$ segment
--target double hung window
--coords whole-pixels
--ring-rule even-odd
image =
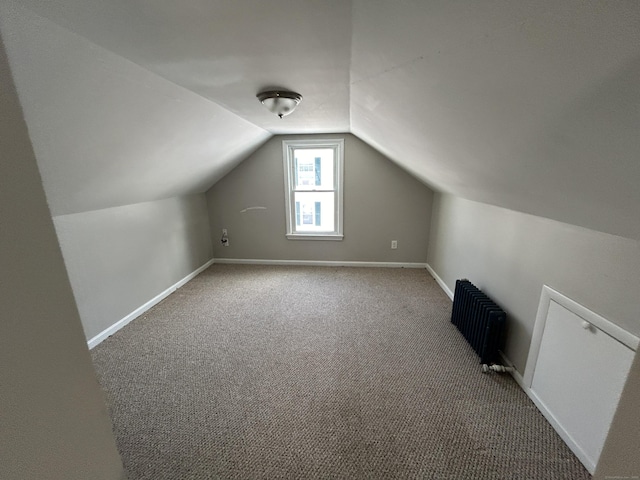
[[[286,236],[290,239],[339,240],[343,239],[343,157],[344,143],[343,139],[329,139],[327,140],[300,140],[283,142],[287,231]]]

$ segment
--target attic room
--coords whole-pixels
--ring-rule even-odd
[[[358,267],[385,276],[420,274],[437,287],[449,310],[457,279],[469,278],[507,312],[508,330],[502,353],[516,372],[503,380],[525,390],[543,288],[554,289],[631,337],[640,337],[640,81],[640,4],[634,1],[445,2],[419,1],[195,1],[1,0],[0,5],[0,149],[0,214],[1,330],[0,341],[1,479],[127,479],[117,447],[110,414],[91,359],[111,335],[142,325],[147,311],[210,268],[298,268]],[[283,141],[344,141],[344,222],[341,241],[307,241],[287,238],[283,176]],[[633,356],[592,476],[597,479],[640,476],[640,416],[640,358]],[[257,93],[288,88],[303,96],[294,112],[280,119],[259,103]]]

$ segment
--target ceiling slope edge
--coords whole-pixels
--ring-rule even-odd
[[[475,2],[411,3],[400,8],[390,3],[355,1],[351,72],[350,119],[352,132],[436,190],[467,199],[640,241],[640,189],[636,188],[640,178],[638,116],[640,61],[639,37],[640,9],[637,3],[606,4],[569,0],[562,2],[544,1],[525,5],[518,3],[489,6]]]
[[[38,162],[51,211],[54,216],[157,200],[206,191],[213,184],[272,136],[269,132],[211,101],[169,81],[123,57],[113,53],[29,10],[8,3],[1,6],[0,30],[8,51],[10,65]]]

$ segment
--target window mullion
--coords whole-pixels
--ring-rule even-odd
[[[296,189],[295,189],[292,191],[295,193],[330,193],[335,192],[338,190],[337,189],[317,190]]]

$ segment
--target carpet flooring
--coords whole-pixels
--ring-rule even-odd
[[[94,365],[107,400],[119,449],[130,480],[198,479],[321,478],[522,479],[590,479],[588,473],[509,375],[482,374],[477,356],[449,320],[451,302],[425,270],[401,269],[214,265],[158,305],[92,350]]]

